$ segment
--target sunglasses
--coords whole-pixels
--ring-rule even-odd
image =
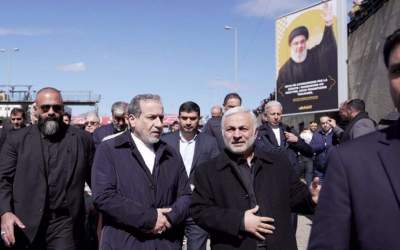
[[[93,125],[98,125],[99,123],[95,121],[89,121],[85,122],[86,127],[88,125],[95,126]]]
[[[55,104],[56,105],[43,104],[45,105],[41,105],[40,108],[44,113],[47,113],[50,109],[51,108],[52,108],[54,112],[59,113],[63,110],[63,105]]]

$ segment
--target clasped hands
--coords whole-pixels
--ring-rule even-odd
[[[172,211],[172,209],[170,208],[158,208],[157,211],[157,219],[156,223],[154,227],[150,232],[154,234],[161,234],[167,230],[167,229],[171,228],[171,224],[165,214],[166,214]]]

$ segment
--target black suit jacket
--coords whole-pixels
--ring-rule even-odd
[[[397,124],[384,130],[379,131],[360,137],[333,149],[328,160],[328,165],[326,177],[319,200],[318,207],[314,218],[310,241],[309,249],[400,249],[400,119]]]
[[[45,210],[47,187],[41,142],[41,134],[36,124],[10,133],[0,153],[0,214],[7,212],[13,212],[26,226],[22,233],[31,241],[34,239],[36,234]],[[92,163],[94,147],[89,133],[78,129],[69,125],[62,140],[68,144],[66,155],[59,157],[67,171],[66,185],[66,197],[70,214],[74,222],[74,227],[75,239],[78,241],[82,235],[84,215],[84,203],[83,194],[85,181],[90,182],[90,167]]]
[[[198,133],[197,135],[194,153],[191,169],[189,177],[192,184],[193,180],[193,176],[195,171],[200,164],[215,157],[219,154],[219,151],[216,140],[215,138],[204,133]],[[180,155],[180,138],[179,131],[171,133],[165,134],[162,138],[162,140],[174,148],[176,152]]]
[[[220,117],[211,117],[204,126],[203,129],[202,133],[205,133],[215,138],[217,142],[218,147],[220,151],[223,151],[225,147],[225,144],[223,138],[221,127],[221,122],[222,118]]]
[[[98,128],[93,132],[93,135],[92,135],[95,146],[98,147],[99,145],[105,137],[110,135],[114,134],[114,128],[112,123],[105,125]]]
[[[201,165],[195,175],[194,182],[195,187],[192,198],[191,213],[196,222],[210,233],[213,249],[217,250],[240,249],[245,250],[256,249],[257,240],[251,235],[240,230],[245,211],[252,208],[247,189],[238,172],[228,155],[225,151],[217,157]],[[296,177],[285,154],[281,152],[267,153],[256,150],[256,156],[259,160],[254,165],[259,164],[256,169],[254,180],[254,190],[259,208],[259,215],[275,218],[275,225],[276,229],[272,235],[267,235],[268,250],[283,249],[287,250],[296,249],[295,234],[291,225],[290,212],[313,213],[313,204],[307,186]]]

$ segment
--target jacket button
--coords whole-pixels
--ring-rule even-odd
[[[247,194],[243,197],[246,199],[250,198],[249,197],[249,195]]]

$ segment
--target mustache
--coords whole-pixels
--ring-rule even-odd
[[[236,144],[245,143],[245,141],[241,140],[235,140],[231,142],[233,143],[231,144]]]

